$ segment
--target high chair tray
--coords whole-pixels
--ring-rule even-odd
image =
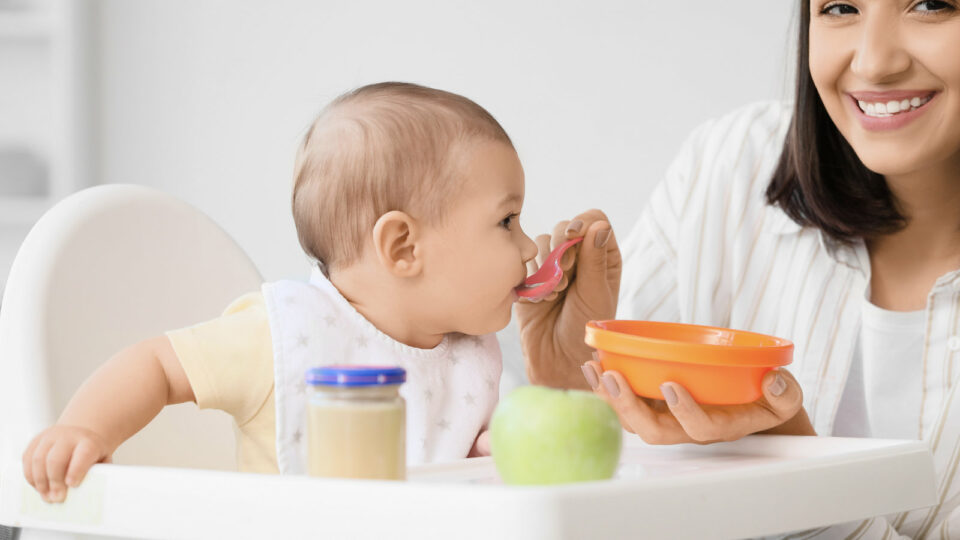
[[[134,538],[279,538],[372,538],[578,539],[583,538],[736,538],[781,533],[932,505],[936,502],[933,463],[927,446],[923,442],[815,437],[753,436],[736,442],[701,446],[650,447],[627,433],[618,477],[609,481],[534,487],[501,485],[490,457],[412,468],[407,482],[357,481],[116,465],[96,465],[63,505],[46,505],[24,481],[19,463],[9,463],[0,478],[0,524],[22,528],[21,540],[42,529]]]

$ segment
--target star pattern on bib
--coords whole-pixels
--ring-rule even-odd
[[[449,421],[445,418],[441,418],[436,424],[437,427],[442,431],[446,431],[450,429],[450,425]]]
[[[308,347],[309,343],[309,337],[305,334],[300,333],[297,337],[297,347],[304,348]]]
[[[472,406],[476,404],[476,399],[472,394],[468,393],[464,396],[464,400],[467,405]]]

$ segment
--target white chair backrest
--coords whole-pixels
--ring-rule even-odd
[[[127,185],[103,185],[80,191],[55,205],[34,225],[15,258],[0,306],[0,459],[18,459],[31,437],[54,422],[82,381],[113,354],[135,342],[218,316],[231,299],[260,288],[261,276],[247,255],[219,226],[198,210],[173,197],[146,187]],[[225,469],[236,469],[235,428],[231,417],[219,411],[200,411],[191,403],[167,407],[151,424],[120,447],[113,457],[116,463]]]

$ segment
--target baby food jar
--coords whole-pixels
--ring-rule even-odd
[[[400,367],[334,365],[310,369],[305,378],[310,388],[308,407],[308,471],[310,475],[325,477],[402,480],[406,477],[406,436],[405,401],[399,394],[400,385],[405,382],[406,372]]]

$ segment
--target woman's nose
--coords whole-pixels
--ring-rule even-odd
[[[885,16],[878,15],[874,17],[867,16],[862,27],[862,34],[854,54],[851,66],[852,71],[866,82],[880,84],[894,81],[911,67],[911,58],[909,53],[902,45],[897,21]]]

